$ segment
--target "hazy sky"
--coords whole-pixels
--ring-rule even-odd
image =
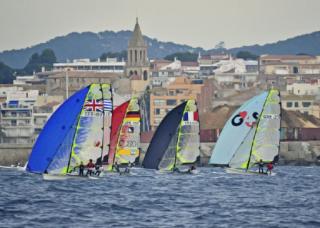
[[[225,41],[227,48],[245,45],[267,43],[301,34],[320,30],[320,0],[49,0],[0,0],[0,51],[17,48],[22,48],[46,41],[60,35],[65,35],[74,31],[80,32],[87,31],[99,32],[100,31],[111,30],[115,31],[133,29],[136,15],[138,16],[143,34],[164,41],[169,41],[207,48],[211,48],[220,41]]]

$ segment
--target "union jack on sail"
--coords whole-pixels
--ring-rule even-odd
[[[85,102],[84,109],[87,111],[92,111],[103,112],[103,106],[104,108],[103,101],[101,100],[88,100]]]

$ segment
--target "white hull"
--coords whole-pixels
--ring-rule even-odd
[[[76,174],[58,175],[60,174],[42,174],[44,180],[59,180],[76,179],[99,179],[99,177],[95,176],[80,176]]]
[[[226,173],[233,174],[248,175],[268,175],[268,176],[271,174],[267,173],[259,173],[258,171],[254,171],[248,170],[248,171],[241,169],[229,168],[225,168]],[[273,176],[277,174],[273,173],[270,175]]]

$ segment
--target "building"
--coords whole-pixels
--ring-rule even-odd
[[[47,120],[51,114],[63,100],[63,96],[50,97],[52,96],[39,96],[39,91],[35,90],[24,90],[20,87],[8,87],[5,101],[1,103],[0,110],[0,142],[10,144],[32,144],[42,129]]]
[[[296,82],[291,84],[287,84],[287,92],[292,94],[299,95],[313,95],[320,96],[320,79],[316,80],[312,80],[314,81],[310,83],[300,82]]]
[[[96,72],[113,73],[117,73],[122,74],[124,73],[125,65],[125,61],[119,61],[118,62],[116,58],[108,58],[104,61],[100,61],[100,58],[96,61],[90,61],[90,59],[76,59],[71,62],[63,63],[54,63],[53,66],[53,71],[92,71]]]
[[[260,66],[260,72],[265,75],[295,75],[299,74],[308,75],[320,74],[320,56],[298,55],[262,55],[259,60]]]
[[[32,91],[23,91],[19,90],[7,94],[6,102],[2,103],[0,107],[0,143],[17,144],[29,144],[33,143],[34,139],[33,135],[34,131],[33,124],[33,106],[35,102],[38,95],[38,91],[30,90]]]
[[[33,115],[34,139],[36,139],[40,133],[47,121],[51,115],[63,102],[63,96],[38,96],[33,106]]]
[[[161,87],[157,88],[153,88],[150,95],[150,125],[152,130],[155,130],[157,126],[158,126],[165,115],[176,106],[189,99],[193,99],[197,100],[201,94],[201,90],[203,86],[203,80],[192,80],[185,77],[176,77],[174,81],[165,88]]]
[[[291,84],[297,82],[307,82],[311,80],[316,80],[320,78],[320,56],[298,55],[262,55],[259,60],[259,68],[260,80],[264,83],[278,87],[282,90],[286,90],[287,84]]]
[[[281,98],[281,104],[283,109],[290,111],[298,111],[304,114],[308,115],[312,115],[316,117],[316,118],[320,118],[320,108],[318,103],[315,103],[315,96],[311,95],[296,95],[290,94],[288,95],[282,95]]]
[[[149,79],[150,65],[148,60],[147,49],[147,45],[143,38],[139,23],[137,17],[136,22],[132,36],[129,41],[128,45],[126,71],[126,76],[130,78],[131,82],[131,92],[138,95],[144,93],[144,92],[149,84],[150,80]]]
[[[115,73],[96,72],[84,71],[62,71],[60,72],[55,72],[50,74],[47,79],[47,95],[58,95],[69,96],[80,89],[92,83],[112,83],[121,78],[121,74]],[[127,90],[131,90],[128,87]]]

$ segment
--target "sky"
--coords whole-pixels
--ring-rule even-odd
[[[182,0],[0,0],[0,51],[23,48],[44,42],[57,36],[65,35],[72,32],[82,32],[86,31],[99,32],[107,30],[119,31],[124,30],[133,30],[135,22],[135,18],[139,16],[139,21],[143,34],[162,41],[171,41],[182,44],[186,44],[207,49],[213,48],[218,42],[224,41],[227,48],[256,44],[262,44],[269,43],[299,35],[320,30],[320,0]]]

